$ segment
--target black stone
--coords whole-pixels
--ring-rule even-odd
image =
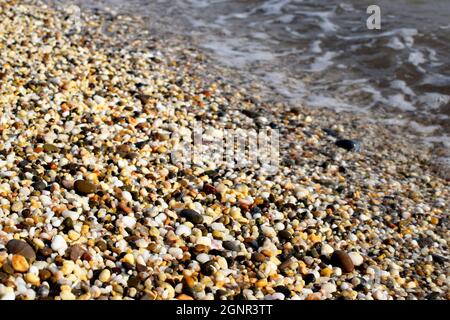
[[[201,214],[194,210],[190,209],[185,209],[180,212],[180,216],[191,222],[195,224],[201,224],[203,221],[203,217]]]
[[[344,149],[348,151],[359,151],[360,149],[360,142],[356,140],[355,140],[341,139],[343,140],[338,140],[335,142],[336,146],[337,146]]]

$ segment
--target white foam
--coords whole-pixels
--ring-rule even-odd
[[[415,96],[415,94],[413,90],[409,87],[407,85],[405,81],[399,80],[395,80],[391,82],[391,88],[400,90],[406,95],[411,96]]]
[[[310,51],[313,53],[321,53],[322,51],[321,46],[320,48],[321,40],[316,40],[312,42],[310,46]]]
[[[315,72],[319,72],[324,70],[333,65],[333,63],[332,59],[337,56],[337,52],[328,51],[330,52],[327,52],[323,55],[315,58],[314,62],[311,65],[309,71]]]
[[[388,44],[387,42],[386,46],[395,50],[403,50],[405,47],[404,43],[397,37],[392,37],[391,39],[390,37]]]
[[[417,66],[426,62],[426,60],[423,54],[419,51],[414,51],[409,54],[408,61],[414,65]]]
[[[418,101],[426,107],[423,109],[437,109],[444,105],[448,104],[450,101],[450,96],[438,93],[431,92],[421,95],[418,99]]]
[[[320,20],[319,25],[321,29],[325,32],[331,32],[329,33],[336,32],[339,28],[339,26],[333,23],[329,18],[333,16],[333,12],[316,12],[300,11],[296,11],[297,14],[301,14],[306,16],[315,17],[319,18]]]
[[[412,111],[416,109],[411,102],[406,101],[404,97],[404,95],[399,93],[400,94],[395,94],[388,97],[388,104],[393,107],[396,108],[398,108],[404,111]]]

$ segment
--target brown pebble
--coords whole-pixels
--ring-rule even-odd
[[[100,250],[101,251],[103,252],[107,250],[107,246],[106,242],[102,240],[98,240],[95,244]]]
[[[354,270],[354,266],[352,261],[350,257],[346,252],[341,250],[336,250],[338,251],[334,251],[331,257],[331,264],[342,269],[343,272],[348,273],[352,272]]]
[[[77,261],[83,255],[85,251],[79,244],[75,244],[68,249],[70,258],[73,261]]]
[[[254,252],[254,254],[253,252],[251,258],[253,262],[261,262],[265,261],[266,257],[263,254],[258,252]]]
[[[49,257],[52,253],[52,249],[49,247],[45,247],[41,249],[37,252],[44,257]]]
[[[75,191],[79,194],[84,195],[95,193],[97,188],[96,187],[94,184],[85,180],[78,180],[74,182],[74,187]]]
[[[55,153],[59,151],[59,148],[56,146],[52,144],[44,144],[43,146],[43,150],[48,153]]]
[[[137,263],[136,266],[137,271],[140,272],[145,272],[147,271],[147,267],[145,265]]]
[[[25,257],[28,261],[32,263],[36,258],[36,255],[34,250],[27,242],[20,240],[13,239],[8,242],[6,246],[8,253],[21,255],[21,256]]]
[[[14,274],[14,270],[11,264],[9,263],[5,263],[2,267],[2,269],[5,273],[9,275]]]
[[[44,281],[47,280],[51,278],[52,274],[49,270],[45,269],[43,269],[39,271],[39,278]]]

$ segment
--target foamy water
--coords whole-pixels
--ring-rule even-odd
[[[409,1],[404,0],[388,1],[348,0],[344,1],[308,0],[269,0],[265,1],[247,0],[124,0],[64,0],[58,2],[78,4],[81,8],[110,7],[117,14],[133,13],[146,17],[149,29],[162,35],[180,34],[191,37],[196,44],[210,53],[217,63],[240,70],[245,75],[264,83],[266,97],[276,93],[291,102],[313,107],[325,107],[341,110],[368,113],[375,120],[385,124],[405,127],[405,132],[422,136],[425,143],[435,144],[450,151],[450,23],[450,2],[445,0]],[[381,30],[368,30],[366,26],[366,8],[371,4],[378,4],[381,9]]]

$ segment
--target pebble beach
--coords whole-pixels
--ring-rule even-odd
[[[73,19],[69,6],[64,9],[35,1],[0,1],[0,300],[131,300],[324,300],[328,299],[383,300],[450,299],[448,265],[450,185],[448,169],[431,165],[435,152],[414,143],[397,132],[366,120],[365,116],[264,100],[258,95],[258,87],[239,87],[227,78],[228,70],[211,66],[203,54],[184,41],[167,42],[133,28],[126,21],[100,13],[83,12],[80,19]],[[186,132],[200,122],[215,128],[256,130],[267,127],[278,129],[280,136],[280,161],[276,175],[260,175],[257,167],[235,168],[208,163],[187,167],[171,161],[171,153]]]

